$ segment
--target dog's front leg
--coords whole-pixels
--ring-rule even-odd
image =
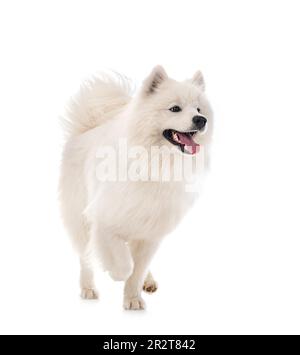
[[[134,267],[133,272],[125,284],[124,293],[124,308],[128,310],[139,310],[145,308],[145,303],[141,296],[144,280],[147,273],[149,264],[158,246],[158,242],[156,241],[140,240],[142,241],[134,241],[130,244],[132,256],[134,261]]]
[[[127,280],[132,273],[133,269],[133,260],[131,255],[131,251],[126,241],[109,229],[98,226],[92,231],[92,243],[94,243],[96,251],[99,256],[103,266],[105,270],[107,270],[112,278],[117,281],[123,281]]]

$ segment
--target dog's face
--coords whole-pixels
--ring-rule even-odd
[[[154,68],[151,74],[144,82],[138,101],[139,111],[142,111],[143,122],[141,123],[158,146],[165,145],[178,147],[180,152],[193,155],[197,153],[201,144],[205,144],[208,138],[211,134],[212,125],[211,118],[211,110],[204,93],[204,81],[201,72],[196,72],[192,79],[182,82],[178,82],[168,77],[166,73],[162,67],[159,66]]]

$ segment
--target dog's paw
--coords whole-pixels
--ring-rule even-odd
[[[95,300],[99,298],[98,293],[95,289],[86,288],[82,288],[81,293],[81,298],[85,300]]]
[[[125,310],[144,310],[146,307],[144,300],[140,297],[125,297],[124,300],[124,305],[123,305]]]
[[[158,288],[158,284],[155,280],[151,279],[150,280],[146,279],[143,286],[143,290],[148,293],[152,293],[156,292]]]

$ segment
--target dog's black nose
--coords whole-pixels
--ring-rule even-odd
[[[193,122],[197,128],[198,129],[200,130],[204,128],[207,122],[207,119],[205,117],[201,116],[194,116],[193,118]]]

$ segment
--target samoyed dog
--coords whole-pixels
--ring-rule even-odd
[[[130,310],[140,310],[145,308],[145,303],[141,295],[143,290],[150,293],[156,291],[157,284],[149,270],[149,265],[163,237],[171,232],[178,224],[190,207],[194,198],[194,193],[187,188],[187,178],[174,179],[174,172],[182,171],[182,163],[179,168],[180,157],[192,161],[203,151],[207,154],[212,132],[212,112],[205,94],[204,80],[201,71],[196,72],[192,78],[181,82],[171,79],[161,66],[156,66],[145,80],[136,95],[132,95],[129,81],[119,76],[98,76],[83,84],[80,91],[71,101],[64,121],[66,130],[67,141],[63,153],[60,184],[60,196],[63,219],[74,245],[80,256],[81,274],[80,278],[81,296],[85,299],[95,299],[99,297],[94,282],[93,271],[95,260],[99,260],[104,268],[114,280],[125,281],[124,294],[124,308]],[[145,173],[138,179],[132,172]],[[157,148],[151,159],[146,155]],[[200,169],[193,169],[196,175]],[[139,159],[132,160],[139,155]]]

